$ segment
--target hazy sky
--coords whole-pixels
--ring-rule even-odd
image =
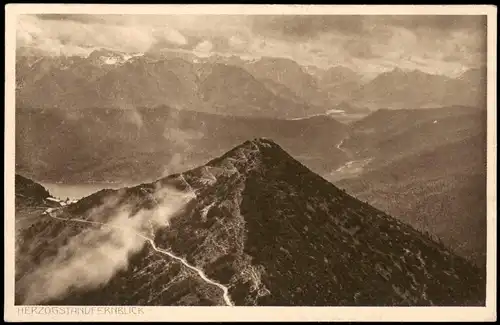
[[[244,57],[278,56],[291,58],[303,64],[310,64],[322,67],[343,65],[365,73],[379,72],[398,67],[409,69],[419,69],[427,72],[454,75],[470,67],[475,67],[485,63],[486,41],[486,16],[373,16],[369,15],[359,16],[332,15],[328,16],[298,16],[294,15],[264,16],[206,15],[202,16],[182,15],[131,15],[46,14],[22,16],[19,21],[17,33],[17,45],[38,48],[53,54],[71,54],[84,55],[99,47],[130,52],[145,52],[166,48],[192,51],[200,55],[208,55],[213,53],[232,54]]]

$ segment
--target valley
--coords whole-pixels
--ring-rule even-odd
[[[31,147],[19,147],[18,171],[34,179],[40,179],[38,175],[52,175],[48,182],[42,181],[55,196],[62,198],[81,198],[103,189],[113,189],[153,181],[166,174],[178,172],[205,163],[239,141],[249,137],[267,136],[276,139],[300,161],[326,179],[340,186],[356,197],[362,199],[420,229],[428,232],[464,256],[484,265],[485,245],[479,234],[485,229],[485,219],[477,216],[485,215],[485,202],[480,193],[485,191],[485,150],[484,138],[485,112],[473,108],[457,107],[399,111],[391,110],[375,112],[350,124],[341,124],[331,118],[320,116],[291,120],[227,117],[210,114],[172,110],[165,108],[137,110],[143,122],[142,128],[135,134],[126,135],[123,130],[110,135],[109,130],[101,134],[102,142],[91,141],[86,144],[68,142],[67,147],[80,147],[82,159],[74,159],[75,152],[67,151],[66,165],[75,171],[65,173],[62,179],[58,163],[62,157],[48,147],[43,147],[42,143],[33,146],[34,141],[46,141],[32,133],[21,132],[20,143],[32,142]],[[456,230],[451,233],[441,214],[455,211]],[[25,158],[33,159],[35,154],[45,160],[57,158],[53,163],[38,167]],[[58,126],[75,132],[83,120],[92,121],[86,114],[74,121],[74,126]],[[162,124],[173,125],[175,120],[177,139],[172,131],[166,137],[157,135],[164,131]],[[101,118],[104,122],[116,117],[116,113],[112,110]],[[437,208],[423,207],[427,199],[442,208]],[[452,192],[436,193],[436,186],[444,186]],[[449,195],[461,198],[454,203],[445,203]],[[37,126],[42,121],[30,114],[26,114]],[[471,228],[478,236],[464,240]],[[89,162],[93,160],[104,161],[107,167]],[[115,151],[104,149],[109,145],[117,147]],[[318,138],[328,138],[330,141],[314,141]],[[196,131],[200,136],[188,137]],[[202,125],[204,129],[196,129],[196,125]],[[63,184],[54,184],[55,180]]]
[[[66,184],[111,183],[127,184],[148,181],[201,164],[231,148],[239,142],[254,137],[268,137],[278,140],[288,150],[300,158],[317,172],[321,173],[343,162],[343,155],[333,144],[345,134],[347,129],[345,125],[328,116],[317,116],[296,120],[227,116],[179,110],[168,107],[157,107],[132,110],[102,109],[88,109],[76,111],[69,117],[67,112],[55,109],[39,111],[35,109],[18,108],[15,119],[20,126],[16,138],[16,167],[18,171],[44,183],[62,182]],[[64,136],[54,141],[55,131]],[[116,123],[117,128],[108,128],[109,123]],[[315,141],[322,137],[328,137],[328,141]]]
[[[337,144],[337,149],[341,150],[349,160],[339,167],[327,174],[325,178],[333,182],[343,179],[357,177],[363,170],[363,168],[373,160],[373,158],[353,159],[353,153],[349,150],[344,148],[343,145],[346,140],[348,140],[348,135]]]
[[[453,75],[416,67],[410,60],[400,67],[391,59],[378,66],[360,64],[361,57],[342,61],[336,57],[320,67],[284,56],[196,55],[190,51],[163,50],[159,43],[148,49],[129,53],[102,48],[88,49],[88,55],[46,55],[23,46],[16,51],[15,216],[15,305],[267,306],[486,306],[486,120],[486,67],[481,64],[461,65]],[[253,47],[269,46],[262,42]]]
[[[335,183],[358,198],[364,200],[423,231],[428,232],[462,255],[481,265],[485,265],[486,243],[484,237],[486,208],[486,136],[485,131],[486,115],[484,110],[456,109],[450,108],[424,111],[379,111],[364,120],[357,121],[345,145],[355,152],[360,161],[369,161],[356,177],[347,176]],[[393,117],[392,123],[383,125],[374,121],[383,114],[387,116],[383,120]]]

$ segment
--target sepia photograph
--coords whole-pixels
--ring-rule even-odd
[[[335,320],[337,307],[352,307],[343,319],[358,319],[364,307],[376,310],[363,316],[367,319],[390,307],[445,307],[465,315],[464,306],[479,320],[496,320],[496,44],[496,8],[487,6],[420,6],[414,6],[331,6],[197,5],[124,6],[16,5],[6,9],[6,37],[5,262],[5,308],[11,310],[9,320],[109,317],[171,320],[176,310],[188,316],[200,307],[199,319],[215,319],[215,314],[240,310],[230,319],[249,320],[263,307],[284,307],[281,317],[289,320],[304,307],[332,307],[324,318]],[[297,318],[320,317],[316,308]],[[401,322],[411,314],[400,312]]]

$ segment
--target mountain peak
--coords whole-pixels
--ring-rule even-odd
[[[278,174],[287,173],[295,175],[307,174],[312,172],[289,154],[279,145],[271,139],[263,137],[259,137],[244,142],[204,165],[183,173],[187,180],[192,180],[191,185],[195,188],[204,187],[205,183],[210,183],[230,179],[237,179],[242,180],[252,178],[255,173],[260,175],[270,172],[277,172]],[[175,175],[168,176],[167,179],[176,178],[180,175]]]
[[[251,144],[260,148],[264,147],[265,148],[277,148],[281,149],[282,148],[271,139],[266,137],[258,137],[260,138],[255,138],[251,140],[246,141],[245,143],[247,143]]]
[[[44,303],[61,305],[104,304],[182,304],[188,299],[190,304],[221,304],[226,298],[238,306],[411,306],[432,305],[443,306],[484,305],[484,280],[479,270],[407,225],[348,195],[295,160],[270,138],[254,138],[243,143],[219,158],[199,168],[169,177],[154,184],[145,184],[121,190],[117,199],[110,200],[116,193],[97,193],[61,210],[63,222],[53,222],[47,215],[23,233],[25,247],[36,245],[36,252],[47,251],[49,261],[54,260],[60,245],[79,235],[69,230],[76,228],[70,222],[88,215],[90,223],[111,223],[110,211],[123,211],[124,201],[130,208],[131,228],[141,234],[148,229],[149,242],[154,249],[140,249],[133,251],[127,268],[109,275],[111,279],[100,286],[78,288],[78,295],[69,289],[57,295],[41,295]],[[155,189],[166,189],[167,184],[193,192],[188,203],[165,220],[163,216],[166,209],[155,198],[162,198],[170,206],[171,196]],[[21,277],[16,301],[26,301],[30,296],[33,277]],[[57,240],[42,240],[48,233],[57,235]],[[157,257],[158,253],[169,255],[172,259]],[[200,272],[179,273],[186,268]],[[87,229],[81,227],[82,236],[88,235]],[[104,209],[99,208],[103,202],[107,202]],[[186,287],[190,283],[202,283]]]
[[[288,155],[282,148],[271,139],[263,137],[261,137],[248,140],[230,150],[223,155],[210,161],[207,166],[225,165],[227,162],[231,162],[234,167],[250,164],[255,166],[254,162],[261,161],[263,156],[268,156],[272,151],[274,155],[282,153]]]
[[[393,68],[390,72],[395,73],[406,73],[406,70],[403,69],[397,66]]]

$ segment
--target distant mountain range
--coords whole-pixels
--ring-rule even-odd
[[[72,57],[44,57],[34,63],[25,58],[17,61],[17,106],[44,108],[57,108],[69,110],[93,107],[127,108],[132,107],[151,107],[166,105],[176,108],[230,115],[272,117],[303,117],[323,112],[325,109],[312,106],[290,91],[283,93],[286,86],[278,85],[280,91],[276,91],[276,85],[269,86],[259,81],[245,69],[234,65],[206,62],[197,63],[180,58],[152,58],[148,55],[123,57],[114,53],[100,52],[91,54],[88,58]]]
[[[290,59],[266,57],[248,62],[238,57],[213,56],[206,58],[199,58],[192,54],[171,52],[130,54],[101,50],[94,51],[87,57],[47,57],[19,49],[16,63],[16,106],[72,109],[92,107],[118,107],[141,106],[152,107],[160,105],[211,113],[282,118],[294,118],[326,113],[342,102],[347,102],[354,107],[374,109],[385,108],[399,109],[448,106],[457,104],[478,107],[485,106],[486,90],[486,69],[470,69],[455,79],[444,76],[428,74],[417,70],[409,71],[398,69],[382,73],[372,80],[365,83],[362,76],[346,67],[336,66],[325,70],[302,66]]]
[[[19,259],[16,263],[16,304],[84,305],[216,305],[261,306],[485,306],[485,271],[472,265],[421,233],[369,205],[355,199],[301,164],[270,139],[255,139],[243,143],[202,166],[139,186],[117,190],[103,190],[68,206],[50,210],[36,217],[31,225],[21,230],[17,247]],[[33,196],[46,196],[44,191],[34,191]],[[17,219],[27,217],[19,212]]]
[[[352,92],[351,95],[354,101],[368,107],[375,108],[390,108],[394,109],[407,108],[432,108],[444,106],[461,105],[479,107],[485,107],[486,99],[486,69],[477,69],[465,71],[462,75],[455,79],[440,75],[436,75],[428,74],[418,70],[408,71],[397,68],[391,71],[380,74],[375,78]]]

